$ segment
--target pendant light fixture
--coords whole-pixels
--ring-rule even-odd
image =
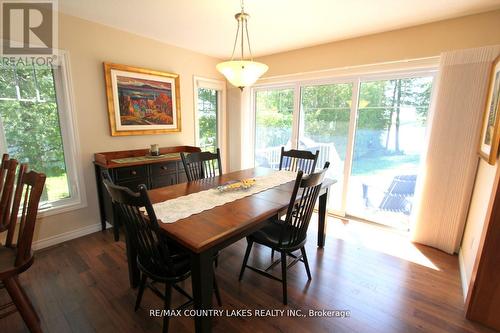
[[[230,61],[220,62],[216,67],[218,71],[222,73],[231,84],[243,90],[244,87],[249,86],[256,82],[258,78],[264,74],[268,70],[268,66],[262,63],[253,61],[252,51],[251,51],[249,35],[247,25],[249,14],[244,12],[244,1],[241,0],[241,12],[234,15],[238,23],[238,26],[232,54]],[[237,45],[240,38],[241,55],[239,60],[235,60],[234,57]],[[249,58],[245,60],[245,55],[244,51],[245,45],[245,36],[246,36]]]

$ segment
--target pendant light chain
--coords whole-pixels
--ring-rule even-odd
[[[240,47],[241,51],[240,60],[245,60],[245,55],[244,51],[245,43],[245,35],[247,40],[247,45],[250,57],[250,61],[253,61],[253,55],[251,47],[247,22],[247,15],[244,11],[244,0],[240,1],[241,10],[239,18],[237,18],[238,23],[237,28],[235,39],[233,46],[233,52],[232,50],[231,60],[234,60],[234,55],[236,51],[236,47],[240,36],[240,30],[241,34]]]
[[[238,28],[241,22],[241,60],[244,60],[244,30],[245,28],[244,23],[246,20],[244,15],[244,11],[242,8],[242,15],[238,21]]]
[[[250,44],[250,40],[249,35],[247,24],[247,20],[245,19],[244,21],[246,33],[248,46],[250,56],[250,60],[253,61],[253,56]]]
[[[233,49],[231,57],[231,61],[234,60],[234,55],[236,48],[237,43],[239,34],[240,26],[239,22],[238,21],[238,25],[235,39],[233,47]]]

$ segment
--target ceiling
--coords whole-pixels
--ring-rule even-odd
[[[248,23],[252,48],[255,56],[259,56],[370,34],[402,28],[491,10],[500,8],[500,0],[245,0],[245,10],[251,17]],[[231,55],[236,29],[234,14],[240,10],[240,0],[63,0],[59,0],[60,11],[75,16],[161,41],[170,44],[220,58],[227,58]]]

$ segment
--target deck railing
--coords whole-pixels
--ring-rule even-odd
[[[256,152],[257,163],[261,166],[273,168],[278,169],[280,160],[281,152],[281,145],[276,147],[270,147],[262,149],[258,149]],[[327,160],[328,161],[333,162],[335,157],[335,149],[333,143],[329,144],[325,143],[317,143],[316,145],[302,149],[310,151],[314,153],[318,149],[320,152],[319,157],[316,166],[317,169],[321,169]]]

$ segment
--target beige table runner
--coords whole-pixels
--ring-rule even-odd
[[[250,188],[245,189],[221,192],[215,188],[195,193],[158,203],[153,205],[154,210],[158,219],[165,223],[172,223],[176,221],[215,207],[255,194],[288,182],[295,180],[297,175],[295,172],[285,171],[276,171],[271,174],[253,178],[256,180],[255,185]]]

